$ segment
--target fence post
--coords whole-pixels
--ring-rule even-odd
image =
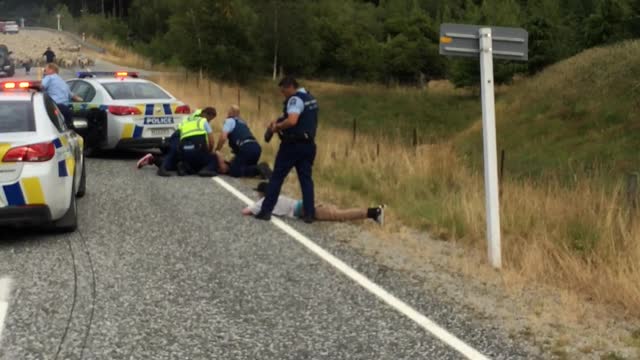
[[[353,120],[353,131],[352,142],[352,146],[355,146],[357,134],[357,120],[355,117]]]
[[[626,189],[627,200],[629,208],[633,211],[637,210],[638,206],[638,194],[639,180],[640,174],[637,172],[634,172],[627,174]]]

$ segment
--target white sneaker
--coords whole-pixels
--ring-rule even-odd
[[[377,223],[381,226],[384,226],[385,216],[384,217],[385,209],[386,205],[382,204],[377,207],[378,213],[374,220]]]

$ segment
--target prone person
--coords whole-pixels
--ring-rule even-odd
[[[315,207],[315,219],[319,221],[348,221],[355,220],[370,219],[381,225],[384,225],[385,205],[381,205],[371,208],[363,208],[341,209],[333,205],[317,204]],[[273,215],[298,219],[304,217],[304,209],[302,204],[302,200],[297,200],[283,195],[279,195],[272,213]],[[254,189],[258,194],[259,200],[242,210],[242,215],[256,215],[261,211],[263,202],[269,185],[267,182],[262,182]]]

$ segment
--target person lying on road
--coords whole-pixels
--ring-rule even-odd
[[[385,205],[381,205],[371,208],[340,209],[332,205],[317,204],[315,208],[315,220],[322,221],[343,221],[367,219],[371,219],[381,225],[384,225],[384,219]],[[273,211],[273,215],[293,218],[304,218],[302,200],[297,200],[281,195],[280,194]],[[260,199],[250,206],[247,207],[242,210],[242,215],[255,215],[260,212],[266,191],[268,186],[268,182],[262,182],[254,189],[258,194]]]

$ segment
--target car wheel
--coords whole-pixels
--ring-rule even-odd
[[[66,233],[73,232],[77,230],[78,221],[77,220],[77,205],[75,193],[75,188],[74,186],[71,196],[71,200],[69,208],[62,218],[54,222],[53,226],[54,230],[59,232]]]
[[[86,160],[83,160],[82,168],[81,173],[81,177],[80,181],[76,195],[77,198],[81,198],[85,195],[86,189]]]

